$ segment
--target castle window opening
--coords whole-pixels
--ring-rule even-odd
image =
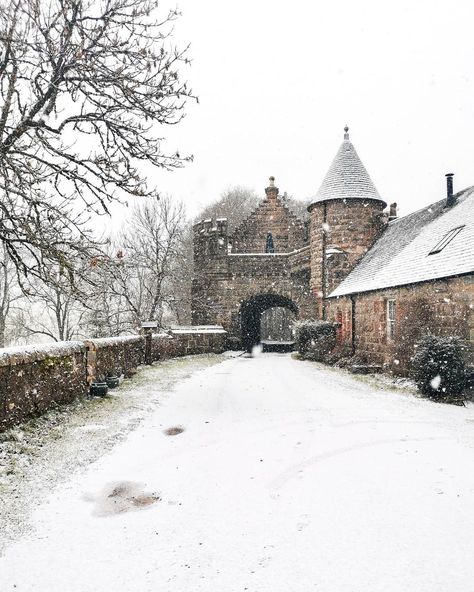
[[[267,234],[265,252],[268,253],[274,253],[274,244],[273,237],[271,232],[268,232]]]

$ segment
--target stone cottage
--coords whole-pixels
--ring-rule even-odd
[[[402,218],[397,218],[395,203],[388,210],[360,159],[345,128],[344,139],[309,209],[309,222],[300,221],[288,208],[271,179],[265,198],[254,212],[231,235],[227,231],[227,221],[223,219],[201,221],[194,228],[195,278],[193,282],[193,323],[220,323],[227,329],[235,345],[248,345],[260,341],[262,313],[273,307],[286,307],[300,318],[327,318],[338,322],[338,349],[342,355],[357,355],[362,361],[377,365],[405,368],[418,338],[429,329],[434,334],[458,335],[467,343],[471,362],[474,355],[474,187],[453,194],[453,175],[447,175],[447,195],[438,202]]]

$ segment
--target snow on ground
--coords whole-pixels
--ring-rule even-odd
[[[139,426],[109,452],[55,488],[34,514],[34,530],[8,546],[0,562],[0,591],[66,592],[204,591],[305,592],[311,590],[365,592],[467,592],[474,589],[474,563],[471,556],[474,525],[474,406],[456,407],[432,403],[405,392],[388,392],[344,373],[282,355],[268,354],[252,358],[236,357],[193,374],[162,399]],[[150,392],[156,376],[154,369],[142,373],[142,386]]]
[[[194,372],[223,360],[221,356],[212,354],[185,357],[164,361],[150,368],[144,368],[131,380],[125,380],[120,388],[108,391],[110,395],[104,398],[84,398],[50,411],[19,426],[0,434],[0,554],[8,541],[27,531],[30,525],[28,519],[32,507],[37,506],[51,490],[55,484],[68,478],[73,471],[82,469],[103,455],[140,423],[143,418],[151,413],[170,392],[176,383],[190,376]]]

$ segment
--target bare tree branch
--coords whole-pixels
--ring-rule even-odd
[[[32,273],[41,277],[53,264],[68,268],[77,256],[87,258],[92,239],[87,227],[91,215],[108,212],[108,206],[112,200],[126,200],[128,196],[156,197],[157,191],[148,184],[143,165],[149,164],[166,170],[182,166],[190,158],[165,152],[160,126],[174,125],[182,119],[187,101],[195,96],[180,77],[180,68],[189,62],[186,48],[181,50],[173,46],[171,40],[173,23],[179,15],[175,9],[161,16],[161,4],[155,0],[17,0],[0,0],[0,240],[5,244],[12,261],[23,274]]]
[[[110,334],[116,334],[137,331],[144,320],[156,320],[161,326],[166,306],[182,295],[175,292],[174,278],[182,272],[183,252],[184,248],[183,237],[186,222],[183,205],[172,201],[167,195],[158,200],[149,198],[138,204],[132,212],[131,219],[115,242],[110,257],[97,263],[97,271],[103,291],[97,292],[96,303],[90,305],[94,310],[92,317],[93,324],[106,327]]]

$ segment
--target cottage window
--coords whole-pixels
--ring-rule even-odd
[[[343,314],[341,310],[337,310],[336,320],[337,324],[336,333],[336,340],[338,345],[342,345],[344,340],[344,336],[343,333],[344,329],[343,320]]]
[[[393,298],[387,301],[386,317],[387,319],[387,336],[388,340],[393,340],[395,335],[396,310],[396,302]]]
[[[444,235],[444,236],[435,246],[428,254],[431,255],[441,252],[454,238],[464,227],[465,225],[460,226],[452,229]]]

